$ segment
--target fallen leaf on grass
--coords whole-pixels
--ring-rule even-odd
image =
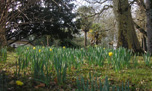
[[[54,81],[57,83],[58,83],[57,76],[55,79],[54,77]]]
[[[36,90],[37,89],[41,87],[45,87],[45,84],[43,83],[38,84],[40,85],[35,86]]]
[[[64,89],[60,89],[59,91],[64,91]]]
[[[12,85],[16,83],[14,81],[10,81],[9,84]]]

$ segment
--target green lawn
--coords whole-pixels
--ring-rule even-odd
[[[53,66],[54,68],[50,68],[53,70],[49,70],[51,74],[47,75],[50,76],[48,80],[48,84],[41,82],[43,81],[35,80],[33,75],[32,72],[28,66],[26,69],[21,70],[19,74],[17,73],[19,69],[18,57],[20,57],[14,52],[8,52],[7,57],[7,61],[5,62],[0,62],[0,73],[1,77],[3,77],[3,88],[11,91],[15,90],[24,91],[58,91],[56,90],[63,91],[76,91],[77,87],[76,79],[81,79],[81,77],[83,77],[86,84],[86,82],[89,78],[90,80],[90,75],[92,76],[91,79],[95,80],[96,78],[97,80],[97,88],[99,84],[99,78],[103,84],[105,82],[105,78],[108,77],[108,82],[109,80],[110,85],[117,86],[122,86],[120,85],[127,83],[125,82],[129,82],[129,85],[130,91],[135,91],[135,90],[139,91],[147,90],[145,91],[152,90],[152,67],[150,62],[148,67],[145,63],[142,56],[137,56],[137,58],[136,58],[138,63],[136,67],[132,60],[133,60],[133,57],[131,57],[129,64],[129,66],[125,67],[125,66],[121,69],[117,71],[113,69],[115,68],[110,64],[112,63],[108,63],[108,58],[105,59],[104,64],[103,66],[100,66],[94,63],[91,63],[94,65],[90,65],[90,61],[87,60],[89,59],[83,59],[84,62],[77,68],[73,65],[70,66],[68,65],[66,73],[66,80],[65,82],[61,82],[59,83],[56,72],[55,67]],[[19,80],[23,82],[24,84],[21,86],[16,85],[16,80]],[[89,52],[89,51],[90,50],[86,51]],[[88,83],[91,84],[91,82]]]

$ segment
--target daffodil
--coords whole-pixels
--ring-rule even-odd
[[[109,53],[110,58],[113,54],[112,52],[109,52]]]
[[[16,82],[17,85],[22,86],[24,83],[18,80]]]
[[[51,47],[50,50],[51,51],[52,51]]]
[[[4,74],[8,76],[10,74],[6,73]]]
[[[67,47],[63,46],[63,50],[64,49]]]
[[[90,29],[89,32],[92,33],[93,31],[94,30]]]
[[[33,51],[34,50],[37,48],[33,47]]]
[[[29,50],[29,47],[27,47],[27,50]]]
[[[104,50],[106,49],[104,48],[103,48]]]
[[[41,52],[41,49],[39,49],[39,52]]]
[[[44,46],[41,48],[46,48]]]
[[[97,45],[94,45],[94,47],[97,47]]]

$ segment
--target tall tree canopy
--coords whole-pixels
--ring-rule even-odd
[[[11,24],[10,20],[11,21],[19,15],[27,8],[30,6],[36,5],[34,4],[40,0],[32,0],[28,1],[30,0],[26,1],[28,0],[24,1],[27,3],[24,3],[24,7],[21,6],[23,6],[22,1],[23,0],[0,0],[0,7],[1,5],[0,12],[0,47],[6,46],[7,45],[6,32],[6,28],[8,28]],[[11,12],[13,11],[16,10],[16,13]]]
[[[80,19],[80,22],[81,26],[80,26],[82,31],[84,32],[84,37],[85,41],[84,42],[84,46],[87,46],[87,33],[91,27],[93,22],[93,18],[91,17],[89,17],[93,11],[92,7],[84,6],[80,6],[82,7],[79,7],[77,11],[79,15]]]
[[[13,36],[17,40],[21,38],[25,38],[30,35],[33,34],[37,36],[46,35],[51,35],[51,38],[57,38],[61,39],[68,38],[72,38],[75,33],[78,33],[76,26],[77,23],[72,20],[76,17],[76,14],[71,11],[73,10],[74,6],[75,5],[70,2],[74,0],[42,0],[38,2],[36,2],[34,6],[32,5],[28,7],[30,8],[25,9],[19,16],[8,22],[11,22],[7,28],[7,38],[8,40],[12,38]],[[24,6],[26,2],[27,1],[23,2],[22,0],[21,5],[22,6],[18,8],[26,7]],[[15,10],[10,13],[15,13],[19,11],[17,10]],[[12,31],[13,29],[13,33]]]

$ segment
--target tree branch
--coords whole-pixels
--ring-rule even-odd
[[[134,25],[143,35],[147,37],[147,32],[142,28],[133,21]]]
[[[136,0],[137,4],[145,11],[146,11],[146,5],[145,5],[143,0]]]
[[[138,1],[136,0],[134,0],[129,3],[130,6],[136,2]]]
[[[92,2],[88,0],[84,0],[88,3],[95,4],[102,4],[108,1],[109,0],[99,1],[92,1]]]
[[[102,14],[104,11],[110,9],[108,8],[113,8],[113,6],[111,5],[106,5],[99,11],[101,12],[95,13],[89,16],[90,17],[91,17]]]

